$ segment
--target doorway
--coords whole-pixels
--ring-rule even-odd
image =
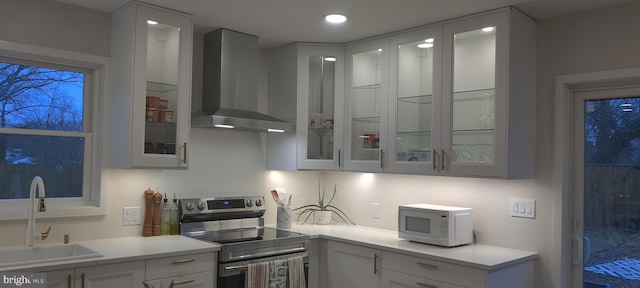
[[[638,287],[640,283],[640,83],[622,83],[614,82],[580,85],[571,88],[573,97],[573,137],[572,152],[573,206],[574,216],[572,228],[572,287],[597,288],[617,288]]]

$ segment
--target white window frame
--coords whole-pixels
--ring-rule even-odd
[[[102,120],[105,97],[108,93],[109,85],[110,61],[109,57],[104,57],[68,51],[9,42],[0,40],[0,56],[39,62],[71,66],[90,70],[90,100],[83,107],[85,117],[90,117],[89,126],[84,128],[85,149],[84,162],[83,190],[81,198],[46,198],[48,211],[36,213],[36,218],[78,217],[106,215],[107,207],[107,196],[101,192],[102,156],[101,142],[103,137]],[[26,219],[29,199],[9,199],[0,201],[0,220],[11,220]],[[15,133],[14,129],[6,129],[2,132]]]

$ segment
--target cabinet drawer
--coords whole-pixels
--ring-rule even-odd
[[[216,253],[214,252],[209,253],[195,254],[190,254],[179,256],[169,257],[147,260],[146,263],[146,280],[163,278],[209,271],[215,271]]]
[[[181,276],[165,278],[148,281],[145,282],[154,286],[152,287],[169,287],[171,281],[175,281],[173,287],[180,288],[210,287],[214,287],[215,275],[213,271],[198,273]]]
[[[454,264],[447,263],[435,260],[402,254],[388,252],[382,251],[382,268],[409,274],[419,277],[450,283],[467,287],[477,287],[481,283],[480,287],[484,287],[484,283],[486,283],[486,271]]]
[[[464,288],[461,286],[433,280],[397,272],[390,270],[382,269],[382,288],[407,288],[411,287],[420,288]]]

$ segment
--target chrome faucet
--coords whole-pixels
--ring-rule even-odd
[[[26,234],[25,239],[25,246],[29,247],[33,247],[36,240],[44,240],[48,237],[51,227],[49,227],[46,232],[42,233],[36,233],[35,216],[35,195],[36,189],[39,193],[38,212],[42,212],[46,211],[45,194],[45,189],[43,179],[39,176],[35,176],[32,180],[30,190],[30,199],[28,211],[28,218]]]

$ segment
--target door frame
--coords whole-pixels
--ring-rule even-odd
[[[572,150],[574,139],[574,87],[578,86],[611,83],[620,83],[640,81],[640,67],[556,76],[555,81],[554,146],[553,158],[552,201],[551,218],[553,219],[551,225],[551,274],[553,287],[583,287],[581,286],[572,286],[572,238],[574,214],[573,201],[573,183],[574,159]]]

